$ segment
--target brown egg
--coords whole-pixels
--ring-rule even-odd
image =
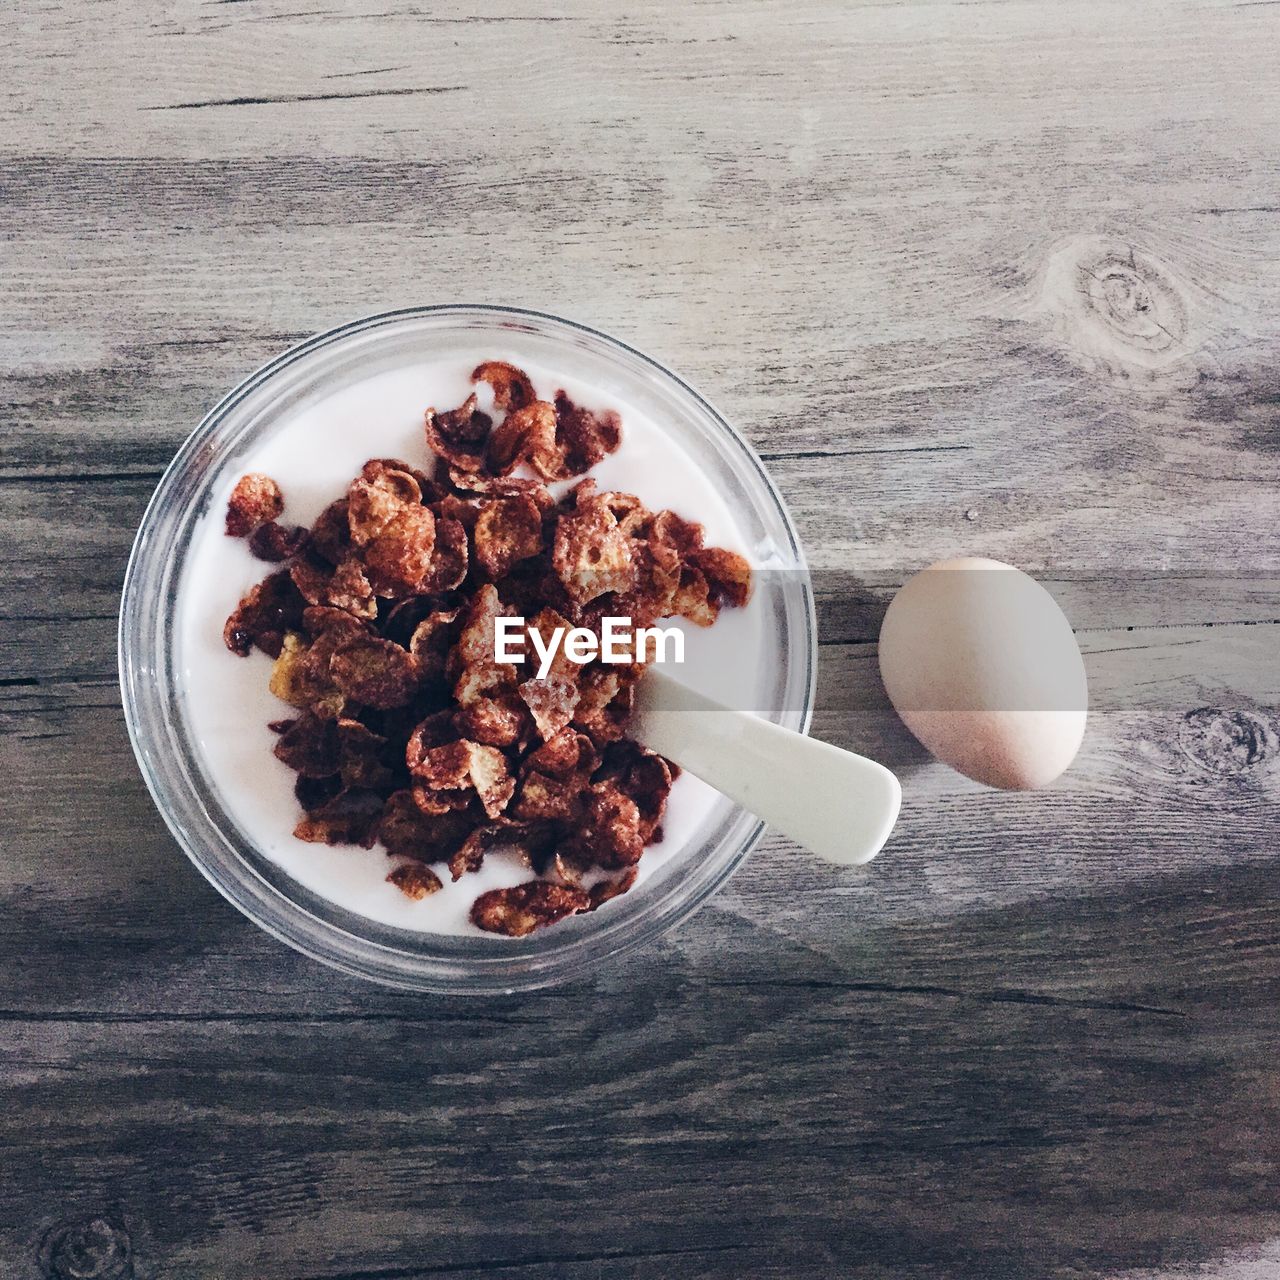
[[[1049,593],[1029,576],[1000,561],[964,557],[935,564],[910,578],[890,604],[880,632],[879,659],[883,681],[893,705],[910,730],[933,755],[974,780],[1000,788],[1033,789],[1052,782],[1073,762],[1083,737],[1087,711],[1087,684],[1082,658],[1069,622]]]

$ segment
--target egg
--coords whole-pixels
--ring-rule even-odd
[[[890,603],[878,638],[881,679],[897,712],[914,735],[935,757],[980,783],[1007,789],[1034,789],[1052,782],[1071,764],[1081,745],[1087,717],[1087,683],[1082,657],[1069,622],[1050,594],[1031,577],[1005,563],[981,558],[960,558],[937,563],[911,577]]]

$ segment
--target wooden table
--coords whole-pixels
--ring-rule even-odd
[[[1271,1280],[1280,1272],[1280,716],[1280,8],[1268,3],[582,3],[19,1],[0,10],[2,169],[0,735],[0,1276],[173,1280],[317,1280],[721,1278]],[[126,552],[149,492],[178,443],[226,387],[296,338],[374,309],[460,299],[534,305],[602,326],[687,372],[757,444],[791,505],[822,589],[821,736],[876,754],[902,773],[906,800],[899,834],[868,873],[826,870],[770,839],[727,889],[672,937],[572,988],[473,1003],[399,995],[342,978],[280,947],[225,904],[177,851],[145,793],[126,742],[115,675],[115,612]],[[907,572],[961,550],[991,554],[1036,572],[1063,601],[1085,647],[1096,709],[1078,766],[1045,795],[995,795],[929,762],[887,711],[874,660],[878,617]]]

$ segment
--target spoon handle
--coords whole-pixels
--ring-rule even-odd
[[[842,865],[859,865],[872,859],[885,843],[897,819],[902,793],[895,774],[876,762],[717,703],[650,667],[638,685],[636,711],[627,733],[679,765],[825,860]]]

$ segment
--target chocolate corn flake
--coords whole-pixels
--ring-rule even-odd
[[[274,747],[275,756],[302,777],[323,778],[338,775],[341,761],[337,722],[307,713],[292,722],[282,733]]]
[[[675,613],[702,627],[709,627],[718,619],[719,605],[712,597],[710,584],[701,569],[694,567],[685,567],[682,571],[677,589],[671,600],[671,607]]]
[[[599,496],[578,493],[573,512],[561,516],[557,522],[552,557],[553,568],[572,598],[579,604],[584,604],[608,592],[627,591],[634,583],[631,546],[607,504]]]
[[[374,732],[359,720],[340,718],[337,722],[339,746],[339,775],[344,785],[351,788],[361,788],[383,792],[388,791],[395,785],[398,775],[394,766],[394,756],[389,750],[388,739]]]
[[[449,468],[450,480],[458,492],[458,497],[468,499],[474,496],[497,498],[528,498],[544,516],[556,507],[557,501],[542,480],[511,475],[494,475],[460,471],[455,468]],[[464,510],[458,511],[456,515],[474,529],[481,506],[467,506]],[[442,509],[449,504],[442,501]]]
[[[426,859],[432,854],[431,839],[432,827],[429,818],[417,806],[409,790],[401,789],[386,798],[380,818],[378,836],[390,854]]]
[[[685,520],[672,511],[662,511],[654,516],[651,525],[651,537],[654,542],[672,548],[682,556],[689,556],[703,547],[703,530],[701,525]]]
[[[424,765],[428,755],[432,750],[456,742],[458,736],[454,729],[452,709],[442,709],[421,719],[407,738],[404,755],[407,768],[413,773]]]
[[[471,752],[474,744],[465,740],[456,740],[446,744],[429,748],[423,752],[421,758],[412,768],[411,772],[435,790],[454,790],[464,788],[470,784]]]
[[[477,409],[477,397],[473,394],[456,410],[439,413],[433,408],[426,411],[424,426],[428,445],[438,456],[463,469],[479,471],[484,468],[484,448],[492,423],[491,418]]]
[[[346,557],[351,544],[348,504],[348,500],[344,497],[330,504],[317,519],[310,530],[309,547],[318,557],[332,566],[340,564]]]
[[[511,691],[501,690],[494,696],[479,697],[454,714],[454,724],[457,730],[478,743],[501,748],[517,747],[527,732],[528,716],[521,709]]]
[[[226,518],[226,532],[229,536],[246,537],[261,525],[276,519],[284,510],[284,499],[279,485],[269,477],[256,472],[241,477],[234,487],[228,503]]]
[[[319,809],[338,795],[343,789],[342,779],[336,774],[315,778],[300,774],[295,778],[294,789],[295,797],[303,811],[309,814]]]
[[[240,656],[246,656],[254,646],[273,658],[278,656],[283,646],[285,634],[299,626],[306,603],[294,585],[288,572],[282,570],[274,573],[251,589],[227,620],[224,629],[224,641],[230,650]]]
[[[506,576],[516,564],[538,554],[543,548],[541,515],[535,503],[528,497],[518,496],[490,501],[481,510],[473,534],[477,561],[491,579],[497,580]]]
[[[568,475],[581,475],[618,448],[621,442],[621,418],[614,410],[595,412],[576,406],[562,389],[556,393],[554,404],[557,423],[557,441],[564,458],[564,468]]]
[[[431,568],[435,542],[435,518],[430,510],[420,505],[401,506],[371,540],[366,549],[367,577],[376,596],[394,599],[417,593],[424,587]]]
[[[420,497],[407,498],[404,493],[393,481],[386,483],[387,479],[403,473],[387,472],[372,482],[361,478],[353,482],[348,491],[348,522],[351,540],[356,546],[365,546],[376,538],[410,501],[420,504]],[[418,487],[411,476],[404,476],[417,495]]]
[[[610,748],[601,767],[594,776],[596,786],[611,785],[617,792],[628,797],[636,804],[642,836],[648,844],[660,826],[675,773],[668,761],[628,740],[622,740]]]
[[[274,663],[268,689],[273,695],[297,708],[306,708],[312,699],[302,677],[302,661],[306,652],[306,642],[297,632],[289,632],[284,635],[281,651]]]
[[[722,548],[711,547],[697,550],[692,557],[694,568],[702,573],[709,587],[709,593],[718,603],[734,607],[743,607],[748,603],[751,592],[751,569],[748,561],[741,554]]]
[[[619,740],[624,736],[626,723],[631,713],[634,695],[635,670],[616,666],[605,666],[594,663],[582,669],[579,688],[580,698],[571,723],[586,734],[598,748]]]
[[[523,765],[528,770],[555,777],[567,775],[581,768],[588,773],[596,766],[585,762],[593,760],[593,749],[589,737],[566,727],[526,755]]]
[[[492,890],[478,896],[471,910],[471,921],[483,930],[511,937],[522,937],[590,907],[590,894],[581,888],[540,880],[536,880],[509,888]]]
[[[527,374],[512,364],[500,361],[486,361],[476,367],[471,376],[473,382],[486,382],[492,388],[495,407],[501,410],[517,410],[533,401],[535,397],[533,385]]]
[[[430,868],[418,862],[408,862],[396,868],[387,876],[387,880],[396,886],[411,899],[420,900],[441,889],[442,881]]]
[[[427,749],[412,770],[414,778],[435,792],[444,792],[466,788],[473,789],[490,818],[497,818],[506,807],[516,787],[506,756],[496,747],[463,739],[445,745]]]
[[[568,674],[557,674],[553,671],[547,677],[528,680],[518,686],[519,694],[529,709],[540,736],[545,743],[569,725],[580,698],[577,682]]]
[[[296,558],[290,565],[287,572],[296,589],[309,606],[328,606],[330,590],[335,572],[334,566],[305,553]]]
[[[493,664],[495,652],[496,622],[503,613],[503,607],[496,586],[487,583],[480,586],[475,593],[465,614],[464,623],[457,647],[458,659],[465,666]]]
[[[521,821],[555,821],[570,822],[577,819],[582,809],[583,778],[579,775],[555,777],[531,771],[521,783],[518,795],[512,807],[512,816]]]
[[[455,409],[427,411],[424,431],[435,460],[426,470],[397,458],[372,458],[307,530],[282,525],[283,495],[268,477],[250,474],[237,485],[228,512],[228,532],[248,539],[252,553],[279,566],[246,594],[226,622],[224,641],[239,656],[258,649],[274,659],[268,687],[295,714],[272,723],[275,755],[295,773],[299,840],[382,847],[399,861],[386,878],[416,900],[476,871],[491,853],[520,859],[540,879],[479,895],[472,921],[484,931],[518,937],[609,901],[632,888],[645,846],[659,840],[675,767],[626,737],[641,666],[575,662],[560,648],[540,676],[535,635],[545,648],[574,626],[600,632],[606,617],[628,617],[636,627],[676,615],[709,626],[724,607],[742,607],[751,595],[750,566],[738,553],[705,545],[703,527],[672,511],[650,511],[636,495],[602,490],[585,478],[561,498],[547,486],[580,477],[622,442],[619,415],[580,407],[562,391],[543,401],[522,369],[494,360],[475,367],[471,379],[492,389],[493,417],[472,396]],[[527,618],[523,663],[496,662],[496,620],[512,615]]]
[[[433,818],[464,811],[472,807],[473,797],[465,791],[452,789],[441,790],[433,787],[425,781],[417,777],[413,782],[411,790],[411,798],[422,814]]]
[[[413,791],[402,789],[391,793],[385,801],[379,821],[378,837],[390,854],[413,858],[425,862],[445,861],[466,839],[476,825],[475,819],[463,809],[441,807],[438,812],[429,812],[420,805]]]
[[[543,607],[531,618],[527,618],[526,631],[531,634],[536,632],[541,639],[544,650],[549,649],[558,630],[563,634],[573,624],[555,608]],[[547,679],[562,677],[574,684],[579,682],[582,668],[570,659],[562,647],[555,649]]]
[[[384,807],[384,798],[375,791],[360,789],[347,789],[341,791],[318,807],[308,811],[295,827],[293,835],[300,840],[313,843],[338,844],[354,844],[369,848],[374,844]]]
[[[599,880],[591,886],[588,892],[589,900],[588,910],[596,910],[605,903],[629,891],[635,883],[638,875],[636,868],[632,866],[616,878]]]
[[[533,401],[511,412],[501,426],[492,433],[485,453],[488,468],[500,476],[505,476],[520,462],[526,462],[542,481],[554,481],[568,478],[563,454],[556,441],[557,420],[554,405],[544,401]]]
[[[377,617],[377,607],[366,567],[358,558],[349,555],[336,568],[326,584],[322,600],[312,601],[317,604],[323,603],[350,613],[357,618],[372,620]]]
[[[317,716],[331,718],[341,715],[347,707],[348,698],[335,682],[332,670],[332,659],[336,650],[355,635],[365,636],[369,634],[368,630],[348,631],[332,626],[315,637],[300,656],[297,674],[297,689],[306,696],[309,709]],[[352,619],[353,624],[358,625],[357,620]]]
[[[420,677],[425,681],[445,678],[449,655],[456,640],[458,628],[457,623],[459,610],[434,610],[416,624],[408,640],[408,648],[417,660]]]
[[[302,615],[302,627],[313,639],[328,633],[338,633],[345,636],[369,632],[369,627],[367,622],[344,610],[330,606],[315,605],[305,608]]]
[[[404,487],[406,476],[413,479],[417,486],[416,493],[406,491],[406,500],[417,500],[425,503],[434,502],[442,496],[444,491],[426,473],[400,458],[378,458],[368,460],[361,469],[361,478],[370,482],[376,482],[389,473],[401,473],[393,483]]]
[[[417,688],[417,665],[409,652],[391,642],[372,635],[357,635],[345,640],[335,649],[329,664],[329,672],[333,682],[341,692],[355,701],[376,709],[387,709],[403,705],[411,700]]]
[[[467,577],[470,555],[467,527],[457,519],[442,516],[436,518],[434,548],[429,570],[418,586],[418,591],[425,595],[437,595],[460,588]]]
[[[585,866],[594,865],[607,868],[623,868],[639,862],[645,845],[643,822],[636,801],[621,791],[616,784],[608,782],[592,783],[585,797],[583,821],[569,844],[570,853]]]
[[[498,748],[481,744],[472,744],[469,770],[471,782],[489,818],[497,818],[506,808],[514,792],[515,781],[511,774],[506,757]]]
[[[449,859],[447,863],[452,879],[459,880],[464,875],[479,869],[488,853],[502,848],[514,853],[533,869],[538,870],[553,853],[557,837],[550,824],[504,820],[477,827]]]
[[[278,563],[288,560],[304,547],[307,537],[307,530],[297,527],[282,526],[273,519],[254,529],[248,538],[249,549],[255,557],[266,562]]]

